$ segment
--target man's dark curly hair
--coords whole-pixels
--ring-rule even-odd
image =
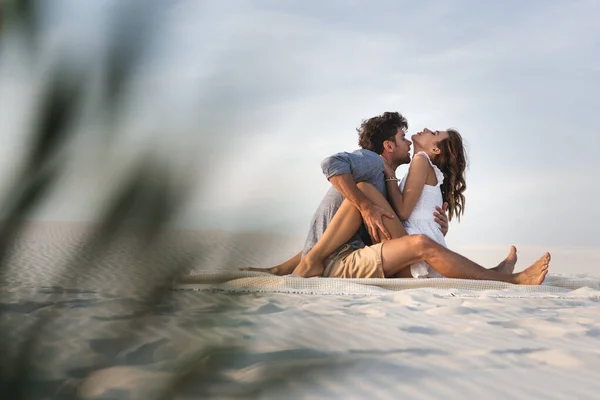
[[[359,147],[373,151],[378,154],[383,154],[383,142],[387,140],[395,141],[395,136],[397,133],[398,129],[407,129],[408,125],[407,121],[402,115],[397,112],[384,112],[383,114],[363,121],[357,131],[359,135]]]

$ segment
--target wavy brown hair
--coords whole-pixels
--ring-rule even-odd
[[[383,152],[383,142],[387,140],[395,141],[395,136],[399,129],[407,129],[408,125],[406,118],[397,112],[384,112],[382,115],[376,116],[362,122],[361,126],[357,130],[359,137],[359,147],[370,150],[381,155]]]
[[[467,155],[463,143],[462,137],[458,131],[453,129],[447,129],[449,137],[437,143],[438,148],[442,151],[434,158],[433,163],[440,169],[444,176],[444,180],[441,189],[444,202],[448,202],[448,215],[450,221],[456,216],[460,222],[460,216],[464,213],[465,205],[465,197],[463,193],[466,189],[465,171],[467,167]]]

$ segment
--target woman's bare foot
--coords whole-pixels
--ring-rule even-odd
[[[512,275],[513,281],[512,283],[526,285],[539,285],[543,282],[545,277],[548,272],[549,264],[551,257],[549,253],[547,253],[532,265],[523,271],[519,273]]]
[[[517,250],[515,246],[511,246],[509,254],[506,259],[501,262],[498,266],[491,269],[494,271],[506,274],[513,274],[514,270],[517,260]]]
[[[312,277],[321,276],[324,272],[324,268],[323,261],[317,258],[311,257],[309,252],[300,262],[296,268],[293,272],[293,275],[309,278],[307,277]]]

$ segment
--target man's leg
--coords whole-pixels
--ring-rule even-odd
[[[287,275],[293,273],[306,277],[317,276],[323,274],[323,262],[325,258],[351,239],[359,229],[362,223],[361,213],[349,201],[344,200],[327,227],[325,231],[313,248],[308,253],[303,260],[301,257],[302,251],[282,264],[269,268],[259,268],[251,267],[238,269],[242,271],[253,271],[266,272],[277,275]],[[385,211],[394,212],[384,196],[372,185],[365,183],[356,184],[370,200],[386,209]],[[407,234],[398,219],[392,220],[386,217],[383,222],[393,239]],[[388,223],[395,220],[396,224]]]
[[[350,240],[356,233],[359,229],[362,223],[362,218],[360,212],[349,201],[344,200],[342,204],[330,222],[323,234],[315,245],[300,262],[293,273],[300,276],[307,277],[319,276],[323,274],[324,268],[324,260],[335,251]],[[365,183],[359,183],[357,186],[372,202],[382,207],[387,212],[395,213],[392,208],[385,198],[373,185]],[[390,234],[392,238],[399,238],[407,234],[398,218],[383,218],[384,225]]]
[[[532,265],[522,272],[514,274],[508,274],[485,268],[438,244],[424,235],[411,235],[391,240],[383,244],[382,251],[382,260],[385,277],[393,276],[416,262],[425,261],[435,270],[446,277],[463,279],[486,280],[500,281],[517,284],[540,285],[547,273],[551,255],[547,253]]]
[[[283,263],[269,268],[260,268],[252,267],[240,268],[237,270],[244,271],[250,271],[265,272],[270,273],[276,275],[286,275],[291,274],[298,265],[301,259],[302,251],[301,251],[295,255],[291,258]]]

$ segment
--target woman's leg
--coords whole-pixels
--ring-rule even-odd
[[[300,262],[293,274],[307,277],[316,276],[320,276],[324,271],[323,263],[326,257],[333,253],[338,248],[346,243],[356,234],[362,223],[362,218],[360,212],[349,201],[344,200],[342,204],[328,225],[326,230],[315,245]],[[392,208],[385,198],[373,185],[365,183],[359,183],[357,186],[372,202],[380,206],[389,212],[394,213]],[[407,234],[398,218],[391,219],[384,218],[383,223],[392,238],[399,238]]]
[[[500,281],[518,284],[538,285],[542,283],[547,273],[551,255],[547,253],[521,273],[511,274],[504,273],[484,268],[462,256],[436,243],[425,235],[411,235],[406,237],[387,241],[382,248],[382,259],[385,276],[390,277],[405,269],[407,265],[422,261],[426,261],[431,267],[444,276],[451,278]]]

